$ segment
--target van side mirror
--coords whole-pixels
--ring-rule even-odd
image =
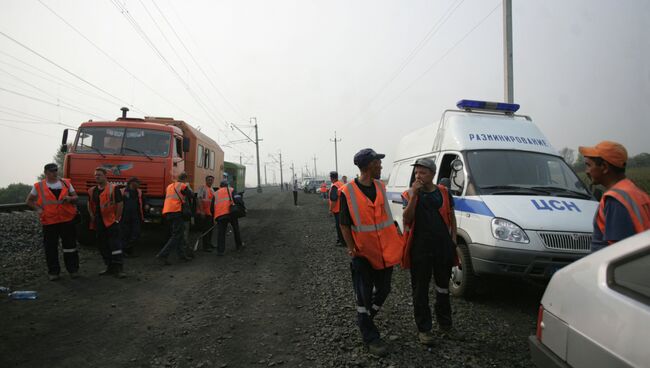
[[[457,172],[462,170],[463,168],[463,163],[460,159],[456,159],[451,162],[451,167],[453,171]]]
[[[68,133],[68,129],[64,129],[62,137],[62,143],[61,141],[62,146],[66,146],[67,145]]]
[[[183,152],[186,152],[184,153],[190,152],[190,139],[187,137],[183,137],[183,142],[182,140],[183,148]]]

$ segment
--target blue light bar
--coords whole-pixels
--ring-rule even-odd
[[[514,104],[497,102],[493,102],[472,100],[467,100],[463,99],[458,102],[456,106],[460,109],[467,110],[477,109],[484,110],[497,111],[501,111],[509,113],[514,113],[520,108],[520,104]]]

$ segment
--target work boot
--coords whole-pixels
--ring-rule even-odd
[[[60,278],[59,274],[48,274],[48,277],[50,281],[56,281],[60,279]]]
[[[367,344],[368,353],[375,356],[379,357],[383,357],[387,355],[388,353],[388,347],[384,342],[384,341],[379,338],[368,343]]]
[[[123,265],[120,264],[115,266],[115,270],[114,274],[115,276],[116,277],[121,279],[126,277],[126,275],[124,271],[123,270]]]
[[[464,341],[464,336],[460,333],[454,328],[450,326],[440,326],[439,328],[439,332],[442,338],[446,340],[459,341]]]
[[[435,342],[434,336],[433,335],[431,331],[428,331],[424,332],[418,332],[418,339],[421,344],[428,346],[433,346]]]
[[[71,279],[75,279],[79,278],[79,274],[76,270],[75,272],[69,272],[70,277]]]
[[[201,249],[205,252],[211,253],[213,250],[214,249],[210,246],[206,246]]]
[[[113,267],[109,266],[105,266],[107,267],[103,270],[99,272],[99,275],[102,276],[112,275],[114,272]]]
[[[188,262],[192,260],[192,258],[186,255],[180,255],[179,258],[179,260],[186,262]]]

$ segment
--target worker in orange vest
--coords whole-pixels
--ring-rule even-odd
[[[51,163],[44,166],[44,179],[34,184],[26,200],[26,204],[37,212],[42,225],[43,233],[43,241],[48,271],[48,276],[51,281],[59,280],[60,269],[58,249],[60,238],[62,244],[64,261],[66,269],[72,278],[78,278],[79,258],[76,246],[75,224],[74,220],[77,215],[76,204],[78,197],[69,179],[58,179],[58,168],[56,164]]]
[[[650,196],[637,186],[625,176],[626,163],[628,158],[627,151],[621,144],[610,141],[603,141],[592,147],[579,147],[579,152],[584,156],[587,175],[594,185],[603,185],[606,190],[601,199],[594,221],[594,231],[592,237],[592,252],[641,232],[650,229]]]
[[[131,177],[127,182],[127,186],[121,189],[123,204],[123,211],[120,225],[123,251],[125,256],[136,256],[135,249],[135,242],[140,239],[141,229],[141,225],[144,220],[144,212],[148,206],[145,203],[145,199],[142,191],[139,187],[141,183],[137,177]]]
[[[339,220],[340,204],[340,190],[343,185],[338,179],[338,173],[335,171],[330,171],[330,179],[332,183],[329,193],[329,211],[333,216],[335,220],[335,224],[337,236],[336,246],[344,246],[343,241],[343,237],[341,233]]]
[[[390,293],[393,266],[401,262],[403,253],[404,243],[392,216],[384,184],[379,180],[382,168],[380,160],[386,156],[368,148],[360,151],[354,156],[354,163],[360,170],[360,177],[341,188],[340,207],[340,226],[351,260],[352,279],[357,303],[357,323],[360,329],[363,341],[371,354],[379,356],[387,355],[388,349],[374,323],[374,318]]]
[[[213,188],[214,176],[208,175],[205,179],[205,185],[198,188],[197,193],[197,221],[202,232],[206,232],[201,239],[202,243],[202,249],[207,252],[211,252],[214,247],[212,243],[214,221],[213,208],[212,204],[214,200],[215,192]]]
[[[103,258],[106,267],[99,275],[114,275],[119,278],[123,278],[126,276],[123,270],[123,253],[120,235],[119,225],[123,210],[122,194],[116,185],[112,184],[107,181],[107,170],[103,167],[96,167],[94,174],[97,185],[89,189],[88,213],[90,214],[90,220],[89,224],[90,228],[95,230],[99,251]]]
[[[327,185],[324,181],[320,186],[320,192],[323,199],[323,200],[327,200]]]
[[[233,230],[236,247],[237,250],[241,250],[243,246],[239,228],[238,219],[230,214],[230,209],[232,205],[234,205],[236,200],[241,202],[241,196],[234,193],[234,189],[229,187],[227,180],[222,180],[220,186],[215,195],[213,204],[214,208],[213,212],[217,227],[217,256],[223,256],[225,252],[225,238],[228,224],[230,224]]]
[[[173,247],[176,249],[179,259],[183,261],[188,261],[192,259],[185,252],[185,225],[186,220],[183,213],[183,207],[184,203],[188,205],[193,194],[187,182],[188,176],[185,172],[181,172],[178,176],[176,181],[169,184],[166,189],[166,194],[162,212],[171,229],[171,235],[169,239],[156,256],[162,265],[170,265],[168,257]]]
[[[414,315],[420,343],[431,347],[435,341],[432,331],[432,317],[429,305],[429,286],[433,275],[435,285],[436,299],[434,308],[437,322],[443,335],[452,336],[452,313],[448,286],[452,270],[457,230],[453,197],[444,185],[434,185],[433,180],[436,173],[436,163],[430,158],[420,158],[414,163],[413,178],[410,189],[402,193],[404,234],[406,246],[402,262],[402,269],[410,269]]]

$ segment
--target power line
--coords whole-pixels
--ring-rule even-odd
[[[31,48],[12,37],[0,30],[0,35],[1,35],[20,46],[60,69],[98,90],[115,99],[129,105],[129,103],[112,94],[98,86],[88,81],[82,77],[64,67],[60,65]],[[144,113],[136,108],[134,107],[135,110]]]
[[[188,116],[200,123],[200,119],[185,110],[179,106],[173,101],[167,98],[161,94],[155,89],[150,86],[136,75],[130,71],[108,53],[87,37],[75,27],[51,8],[39,0],[40,3],[45,7],[54,15],[67,25],[70,28],[89,43],[102,54],[134,79],[140,83],[150,91]]]
[[[234,104],[222,93],[220,89],[216,87],[212,80],[203,69],[175,30],[174,28],[162,12],[158,7],[156,3],[152,0],[152,2],[156,7],[162,16],[174,33],[181,44],[193,60],[202,73],[215,90],[239,117],[240,119],[244,120],[245,118],[240,109]],[[183,27],[190,40],[197,46],[197,45],[188,29],[185,25],[178,13],[173,6],[172,2],[169,2],[170,7],[175,15],[179,22]],[[208,68],[215,74],[216,74],[210,63],[208,63]]]
[[[218,130],[223,131],[216,123],[207,108],[171,64],[164,56],[134,18],[130,14],[127,8],[116,0],[110,0],[125,18],[143,40],[154,52],[158,57],[176,77],[185,88],[198,105],[202,108],[212,123],[216,125]]]
[[[472,33],[479,27],[502,5],[500,1],[493,9],[474,26],[462,37],[450,48],[442,55],[437,59],[422,73],[410,83],[407,87],[402,90],[388,103],[375,112],[380,113],[399,99],[403,94],[409,90],[421,79],[427,74],[444,59],[458,46]],[[355,127],[365,124],[362,122]]]
[[[39,98],[31,96],[15,91],[0,87],[0,90],[20,96],[40,102],[54,106],[59,107],[66,109],[83,114],[87,114],[104,120],[110,120],[106,118],[89,112],[66,106],[59,105]]]
[[[52,135],[46,134],[39,132],[21,128],[9,125],[7,125],[0,123],[0,127],[1,126],[8,128],[22,131],[32,133],[30,134],[34,134],[44,136],[51,138],[57,138],[57,137]]]
[[[0,105],[0,109],[6,110],[13,111],[13,113],[11,112],[3,111],[3,113],[19,117],[26,117],[34,119],[38,119],[41,121],[47,121],[49,122],[61,124],[72,128],[76,128],[76,127],[68,125],[36,115],[24,112],[24,111],[19,110]]]
[[[374,102],[392,82],[396,79],[427,43],[442,27],[451,17],[464,1],[465,0],[460,0],[456,3],[453,3],[446,11],[443,15],[432,27],[425,36],[408,55],[405,59],[386,82],[382,86],[371,98],[365,105],[357,115],[350,123],[352,123],[365,114],[370,108]]]

